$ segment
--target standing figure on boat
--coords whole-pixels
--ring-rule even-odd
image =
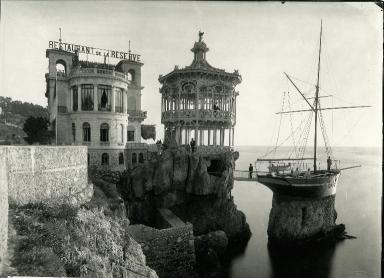
[[[249,169],[249,179],[252,179],[253,168],[252,164],[250,164]]]
[[[327,163],[327,171],[330,171],[332,165],[332,161],[330,157],[331,156],[328,156]]]

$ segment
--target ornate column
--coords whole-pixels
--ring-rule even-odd
[[[112,86],[111,95],[111,104],[112,108],[111,109],[112,112],[115,112],[115,88],[117,87]]]
[[[216,126],[213,130],[213,145],[216,146],[217,144],[217,137],[216,139],[217,135],[217,131]]]
[[[200,130],[200,138],[199,136],[200,140],[200,145],[204,145],[204,130]]]
[[[98,84],[94,84],[94,93],[93,91],[94,95],[94,109],[92,110],[97,111],[98,111]]]
[[[234,126],[232,129],[232,146],[234,146],[234,140],[235,136],[234,138],[235,133],[234,130]]]
[[[211,130],[212,129],[208,128],[208,147],[211,143]]]
[[[228,130],[229,140],[229,147],[233,146],[231,145],[232,139],[231,141],[232,137],[232,133],[231,135],[232,131],[232,129],[231,126]]]
[[[123,113],[125,113],[126,115],[127,111],[127,99],[128,101],[127,92],[128,94],[127,90],[123,89],[122,88],[123,98]]]
[[[199,143],[199,135],[198,124],[196,124],[195,127],[195,136],[194,140],[195,140],[197,146]]]
[[[180,137],[180,128],[179,123],[176,127],[175,141],[176,141],[179,146],[180,144],[180,139],[179,141]]]

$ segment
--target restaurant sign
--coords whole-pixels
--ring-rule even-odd
[[[140,55],[131,53],[131,51],[125,52],[118,51],[114,50],[110,50],[93,47],[80,45],[69,43],[53,41],[49,41],[49,48],[52,49],[62,50],[71,52],[75,53],[75,52],[93,55],[114,58],[128,60],[137,62],[141,62],[140,59]]]

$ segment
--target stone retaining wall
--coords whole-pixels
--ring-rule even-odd
[[[8,188],[7,177],[6,160],[6,151],[4,148],[0,148],[0,274],[2,274],[4,267],[4,261],[6,254],[7,249],[8,229]]]
[[[30,203],[43,203],[47,205],[56,205],[65,203],[77,206],[90,200],[93,194],[93,187],[88,182],[87,155],[87,147],[77,146],[9,146],[0,148],[5,154],[5,163],[1,163],[0,166],[3,172],[0,179],[4,180],[4,175],[8,174],[8,188],[9,204],[24,205]],[[4,167],[8,168],[4,173]]]

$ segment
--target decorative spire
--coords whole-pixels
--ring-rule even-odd
[[[199,41],[195,43],[191,51],[194,52],[194,59],[190,67],[197,68],[211,68],[211,67],[206,60],[206,53],[210,50],[202,39],[205,32],[199,31],[198,36],[199,34]]]

